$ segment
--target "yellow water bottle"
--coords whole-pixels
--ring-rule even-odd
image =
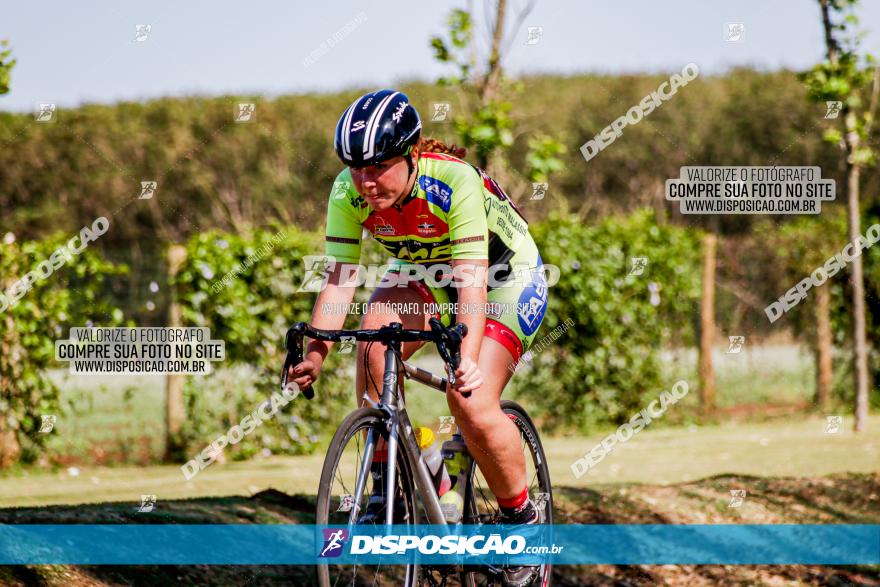
[[[435,489],[440,497],[448,492],[452,484],[444,463],[439,446],[434,442],[435,438],[432,430],[424,427],[419,427],[415,429],[415,434],[421,453],[421,457],[425,462],[430,472]]]

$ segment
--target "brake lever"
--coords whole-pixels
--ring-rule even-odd
[[[281,384],[282,393],[285,393],[289,384],[288,379],[288,372],[291,366],[297,365],[303,361],[303,341],[306,324],[300,321],[289,329],[286,336],[286,343],[287,353],[282,371]],[[301,391],[307,400],[311,400],[315,395],[314,384]]]
[[[451,328],[446,328],[437,318],[430,318],[429,323],[434,332],[439,335],[439,341],[437,344],[438,351],[445,364],[449,385],[454,386],[457,380],[455,376],[455,371],[460,366],[461,360],[460,347],[462,338],[467,334],[467,326],[460,323]],[[466,398],[471,396],[471,392],[465,392],[461,395]]]
[[[444,362],[444,366],[447,373],[447,378],[450,385],[454,385],[456,381],[454,371],[451,367],[452,360],[446,347],[445,341],[447,337],[446,329],[438,319],[433,317],[429,319],[429,325],[434,334],[438,336],[436,344],[438,352]]]

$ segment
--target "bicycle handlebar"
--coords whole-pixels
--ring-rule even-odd
[[[304,322],[295,323],[286,333],[286,345],[287,353],[282,372],[281,385],[283,391],[288,385],[288,369],[304,361],[303,339],[307,336],[312,339],[339,342],[343,339],[369,342],[369,341],[386,343],[395,342],[413,342],[418,341],[435,342],[442,359],[447,366],[450,385],[455,383],[454,373],[461,361],[460,348],[463,337],[467,335],[467,327],[463,324],[457,324],[447,329],[438,319],[432,317],[429,321],[431,330],[402,329],[402,323],[396,322],[378,329],[364,330],[324,330],[316,329]],[[310,401],[315,395],[314,384],[301,392]]]

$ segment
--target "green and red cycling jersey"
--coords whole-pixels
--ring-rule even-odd
[[[364,228],[399,264],[416,263],[425,265],[448,264],[453,260],[488,260],[490,274],[503,281],[515,267],[538,268],[541,264],[540,254],[528,230],[528,223],[498,184],[480,169],[452,156],[434,153],[422,153],[418,162],[417,178],[412,191],[398,204],[384,211],[374,211],[356,191],[348,167],[338,175],[329,199],[325,238],[325,254],[342,263],[359,263]],[[531,283],[488,288],[489,310],[485,335],[502,342],[517,361],[533,340],[546,310],[548,288],[542,271],[534,271]],[[444,303],[458,301],[454,287],[434,288],[423,282],[412,282],[426,301]]]

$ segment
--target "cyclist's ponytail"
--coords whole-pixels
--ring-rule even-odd
[[[419,139],[418,147],[420,152],[437,153],[447,154],[462,159],[466,156],[467,150],[465,147],[460,147],[454,144],[450,146],[439,140],[429,137],[423,137]]]

